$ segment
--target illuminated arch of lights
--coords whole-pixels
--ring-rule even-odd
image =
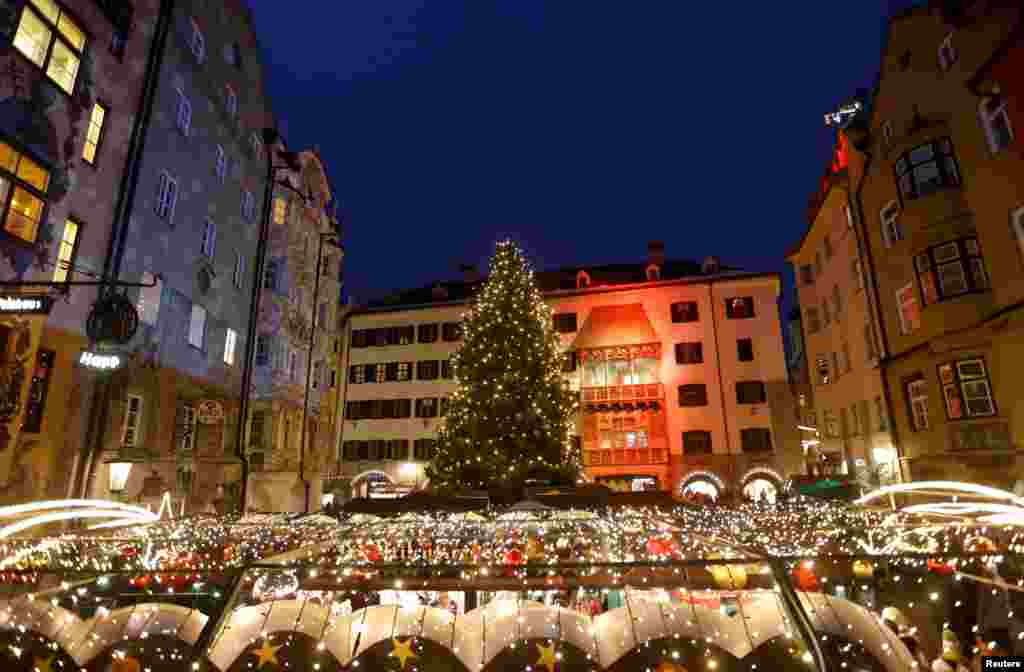
[[[0,507],[0,518],[8,518],[33,514],[0,528],[0,540],[31,528],[53,522],[86,519],[112,519],[95,527],[109,527],[150,523],[159,520],[164,509],[162,504],[160,514],[155,514],[148,509],[140,506],[105,500],[64,499]]]
[[[679,488],[679,494],[682,495],[686,492],[687,488],[696,482],[703,481],[708,482],[717,488],[717,496],[720,496],[726,489],[724,483],[715,473],[705,470],[690,471],[681,481]]]

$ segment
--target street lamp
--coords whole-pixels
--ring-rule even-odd
[[[301,163],[297,153],[282,151],[278,153],[285,165],[274,166],[275,147],[280,136],[277,130],[272,128],[264,128],[262,132],[263,143],[267,153],[267,171],[265,187],[263,215],[258,240],[249,318],[247,326],[246,348],[243,366],[242,382],[235,452],[241,462],[242,468],[240,494],[240,513],[245,514],[247,502],[247,489],[249,469],[244,440],[252,391],[252,378],[255,359],[257,324],[270,227],[273,191],[275,184],[275,176],[278,170],[301,171]]]
[[[109,490],[114,497],[119,496],[124,492],[132,466],[132,462],[119,461],[109,462]]]
[[[300,439],[300,457],[299,474],[304,486],[304,513],[309,513],[310,484],[305,475],[305,465],[307,426],[313,358],[319,308],[318,296],[322,271],[322,263],[323,247],[325,242],[339,250],[343,248],[337,236],[337,232],[320,232],[315,273],[313,300],[313,308],[306,366],[306,375],[302,421]]]

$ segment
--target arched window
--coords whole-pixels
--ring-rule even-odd
[[[584,270],[580,270],[577,274],[576,280],[577,288],[581,289],[584,288],[589,287],[591,283],[591,279],[588,273]]]
[[[649,264],[646,269],[646,277],[648,281],[655,281],[660,280],[660,267],[656,264]]]

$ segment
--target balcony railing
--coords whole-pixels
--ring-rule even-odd
[[[581,387],[582,399],[584,403],[592,403],[626,401],[636,401],[659,400],[663,398],[663,386],[659,383],[599,387]]]
[[[668,464],[668,450],[664,448],[632,448],[597,450],[584,450],[584,466],[606,466]]]

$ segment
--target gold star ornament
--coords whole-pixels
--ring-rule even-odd
[[[418,657],[412,650],[412,638],[407,639],[404,643],[397,638],[393,638],[393,649],[388,655],[399,659],[401,669],[404,670],[408,659]]]
[[[252,654],[258,657],[257,670],[262,668],[266,664],[271,663],[276,665],[280,664],[277,658],[277,651],[283,647],[283,645],[273,646],[270,644],[269,640],[265,640],[261,648],[253,650]]]
[[[555,651],[555,644],[544,646],[538,643],[537,646],[540,657],[536,663],[537,666],[542,666],[547,668],[548,672],[554,672],[558,664],[558,662]]]

